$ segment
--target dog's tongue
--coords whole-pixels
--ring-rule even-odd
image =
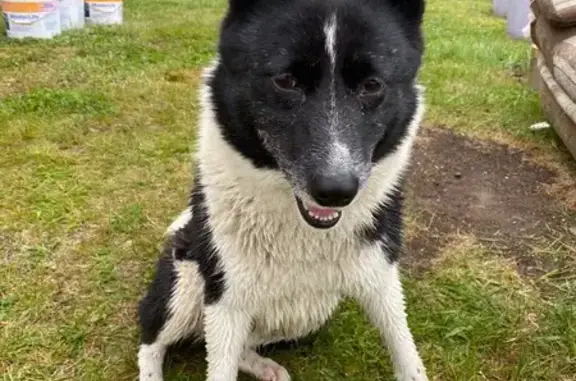
[[[328,218],[334,215],[334,214],[338,212],[334,209],[311,206],[308,210],[312,214],[317,217],[322,218]]]

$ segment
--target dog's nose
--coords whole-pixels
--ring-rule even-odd
[[[334,175],[319,175],[314,177],[310,183],[310,194],[320,206],[331,207],[342,207],[350,204],[358,192],[359,184],[359,180],[357,176],[352,173],[347,172]]]

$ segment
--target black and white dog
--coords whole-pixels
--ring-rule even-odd
[[[162,363],[168,346],[190,336],[205,340],[207,352],[207,381],[236,381],[239,369],[265,381],[289,381],[287,369],[254,351],[260,345],[302,337],[320,328],[329,318],[343,297],[354,297],[362,306],[380,332],[391,354],[398,381],[427,381],[427,376],[407,323],[403,294],[397,263],[402,247],[402,179],[423,111],[421,88],[415,83],[423,52],[421,28],[425,0],[230,0],[228,13],[223,21],[217,61],[205,73],[201,94],[202,110],[196,154],[195,184],[189,206],[168,230],[169,241],[157,267],[157,274],[140,306],[142,340],[138,356],[141,381],[162,381]]]

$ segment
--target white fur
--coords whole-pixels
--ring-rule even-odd
[[[145,344],[141,345],[138,354],[139,381],[163,381],[163,369],[162,371],[163,360],[166,352],[167,346],[159,342],[148,345]]]
[[[250,349],[245,351],[240,362],[239,367],[242,371],[253,375],[259,379],[265,381],[290,381],[290,377],[286,369],[270,359],[261,357],[253,350]]]
[[[327,168],[327,172],[333,172],[344,169],[353,165],[349,149],[341,142],[336,128],[339,122],[339,117],[337,103],[336,87],[335,85],[337,54],[337,28],[338,24],[336,11],[326,21],[323,29],[325,36],[325,49],[330,61],[330,85],[329,89],[330,95],[330,103],[328,112],[329,118],[329,123],[330,139],[332,139],[332,148],[329,153],[329,160],[331,168]]]
[[[236,308],[220,303],[204,307],[204,313],[205,315],[204,324],[208,369],[207,370],[207,379],[210,381],[231,381],[236,380],[240,361],[250,331],[251,319],[249,312],[242,308]]]
[[[173,342],[173,338],[188,334],[193,327],[201,325],[202,319],[202,311],[197,308],[198,305],[202,304],[204,284],[203,279],[199,273],[197,263],[190,261],[174,260],[174,266],[177,280],[168,307],[171,317],[159,336],[158,341],[165,343]]]
[[[324,27],[325,39],[326,51],[330,60],[331,64],[332,71],[334,71],[336,62],[336,43],[337,21],[337,17],[336,13],[333,13],[330,18],[326,22]]]
[[[286,381],[287,373],[277,364],[250,351],[255,346],[280,340],[300,337],[320,328],[332,314],[342,297],[351,296],[361,301],[374,324],[379,328],[390,350],[399,381],[426,381],[425,371],[407,325],[401,286],[396,265],[391,265],[379,245],[367,245],[357,238],[356,231],[371,222],[372,211],[382,203],[396,186],[408,163],[411,146],[423,113],[423,103],[421,99],[406,137],[397,149],[373,168],[371,177],[351,205],[345,208],[339,224],[327,231],[314,230],[304,222],[297,209],[292,188],[280,172],[256,168],[225,141],[216,122],[210,101],[209,87],[202,86],[202,110],[196,160],[199,166],[213,237],[225,276],[226,291],[218,302],[205,308],[202,303],[203,281],[194,264],[178,265],[178,280],[170,305],[171,316],[155,344],[142,347],[139,362],[141,369],[140,381],[161,381],[161,377],[145,378],[148,371],[156,375],[161,364],[158,359],[166,345],[192,330],[204,331],[207,345],[208,381],[235,381],[239,369],[253,374],[265,381]],[[204,75],[211,75],[211,68]],[[203,323],[198,319],[204,315]]]
[[[328,174],[345,172],[348,170],[352,169],[353,166],[357,165],[352,156],[349,148],[339,140],[335,139],[332,143],[330,148],[328,164],[324,170],[324,173]]]
[[[174,260],[174,266],[177,280],[168,307],[170,316],[153,345],[141,345],[138,357],[138,361],[140,372],[140,381],[162,381],[162,365],[167,346],[184,338],[194,332],[201,335],[203,312],[199,307],[202,303],[204,282],[198,271],[197,263],[189,261],[180,261]]]
[[[366,255],[366,259],[361,266],[356,267],[356,277],[361,280],[362,286],[354,296],[360,301],[374,326],[380,330],[384,342],[390,351],[396,374],[397,380],[426,380],[425,368],[420,358],[408,326],[403,293],[397,265],[386,265],[381,262],[381,247],[374,246],[372,255]]]
[[[192,214],[191,207],[187,208],[181,212],[177,219],[173,221],[169,227],[167,229],[165,233],[166,236],[172,235],[177,231],[181,229],[189,222],[192,217]]]

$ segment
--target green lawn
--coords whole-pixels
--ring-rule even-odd
[[[89,28],[45,42],[0,40],[0,381],[71,380],[135,380],[136,372],[137,331],[134,308],[152,272],[163,231],[185,203],[191,183],[189,153],[195,135],[196,95],[199,71],[213,57],[218,25],[226,2],[222,0],[136,0],[125,3],[125,25],[119,27]],[[430,271],[416,275],[407,270],[406,285],[411,326],[432,380],[576,381],[576,265],[565,269],[562,276],[547,276],[536,279],[519,277],[512,262],[480,245],[473,237],[461,236],[444,249]],[[428,46],[422,77],[429,98],[428,124],[440,125],[480,137],[493,137],[541,152],[554,166],[567,158],[556,150],[558,143],[552,132],[530,132],[526,127],[543,119],[537,97],[515,73],[527,72],[530,45],[506,39],[504,21],[491,17],[489,0],[430,0],[425,25]],[[354,305],[348,305],[309,347],[275,355],[291,372],[295,380],[388,380],[393,377],[387,355],[379,346],[377,335]],[[202,380],[205,367],[202,356],[191,356],[189,363],[180,361],[168,367],[166,381]],[[556,248],[555,255],[564,256],[574,247]]]

